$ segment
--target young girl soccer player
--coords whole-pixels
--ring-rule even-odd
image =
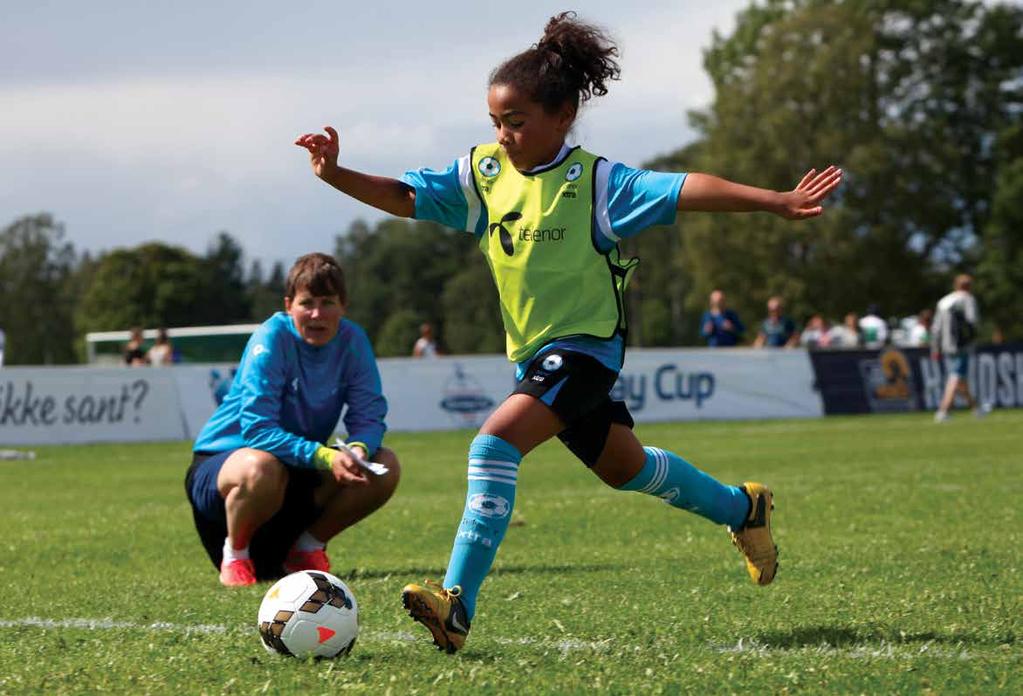
[[[314,174],[344,193],[392,214],[437,221],[475,234],[497,284],[510,359],[517,364],[518,387],[490,416],[468,448],[468,495],[443,584],[407,585],[402,599],[411,616],[429,628],[438,647],[452,653],[462,647],[475,612],[478,593],[511,519],[520,460],[534,448],[555,435],[604,482],[615,488],[654,496],[728,527],[755,584],[769,585],[777,568],[777,551],[771,536],[772,491],[760,483],[725,486],[672,452],[641,444],[632,431],[633,421],[624,403],[610,400],[609,393],[623,364],[625,321],[622,294],[635,261],[620,258],[617,242],[650,226],[672,223],[676,211],[768,211],[793,220],[821,215],[821,202],[840,182],[840,169],[811,170],[792,191],[778,192],[736,184],[705,174],[669,174],[633,169],[564,143],[583,101],[607,93],[607,81],[618,78],[617,49],[603,33],[567,12],[551,19],[539,43],[501,64],[490,76],[487,100],[497,142],[476,147],[444,171],[408,171],[400,181],[367,175],[338,166],[339,140],[335,130],[301,136],[295,143],[309,150]]]

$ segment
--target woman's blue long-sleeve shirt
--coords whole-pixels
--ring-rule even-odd
[[[218,452],[247,447],[269,452],[286,464],[301,467],[313,467],[312,456],[331,437],[343,409],[348,442],[364,443],[370,456],[379,448],[386,427],[384,423],[387,407],[375,358],[368,338],[361,326],[343,318],[337,334],[326,346],[318,347],[304,343],[288,314],[279,311],[264,322],[250,338],[241,359],[229,393],[201,431],[192,449],[197,452]]]

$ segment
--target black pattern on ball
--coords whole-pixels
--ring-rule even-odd
[[[281,635],[285,626],[288,621],[294,614],[294,612],[283,610],[277,612],[272,621],[265,621],[260,624],[259,631],[261,638],[266,645],[277,652],[289,656],[294,656],[281,639]]]

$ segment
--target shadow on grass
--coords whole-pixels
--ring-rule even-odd
[[[495,568],[489,575],[493,576],[523,574],[544,574],[587,573],[617,570],[626,567],[620,564],[600,564],[529,565],[506,565]],[[413,579],[420,576],[438,579],[443,578],[446,572],[444,568],[436,567],[411,567],[384,569],[371,569],[355,568],[343,573],[335,572],[338,577],[346,581],[362,579],[375,579],[396,576],[402,577],[407,576]]]
[[[963,644],[984,645],[996,645],[1016,642],[1016,636],[1012,634],[1001,636],[981,636],[974,633],[961,631],[945,632],[934,631],[908,632],[891,626],[869,625],[858,627],[850,627],[829,625],[796,626],[788,630],[767,631],[755,636],[756,640],[767,647],[785,649],[805,647],[816,647],[824,645],[837,648],[861,646],[865,643],[916,644],[931,643],[957,645]]]

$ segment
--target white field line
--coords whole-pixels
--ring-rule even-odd
[[[868,660],[873,659],[888,660],[922,658],[933,658],[953,660],[969,660],[973,657],[966,649],[945,647],[928,642],[917,646],[892,644],[883,641],[879,643],[838,647],[825,644],[790,648],[777,648],[747,639],[741,639],[734,645],[712,644],[707,647],[719,653],[744,654],[761,657],[769,657],[787,654],[799,654],[843,657]],[[19,619],[0,619],[0,629],[26,627],[48,629],[125,630],[197,634],[255,633],[255,628],[210,624],[181,624],[165,622],[142,623],[105,618],[97,619],[84,618],[52,619],[26,617]],[[495,637],[489,639],[501,645],[537,646],[556,649],[565,654],[575,651],[591,651],[602,652],[609,649],[614,640],[588,641],[568,638],[559,640],[525,637],[515,638]],[[358,639],[362,642],[378,643],[389,642],[423,642],[427,636],[404,631],[386,632],[362,632]]]
[[[58,619],[47,619],[36,617],[27,617],[19,619],[0,619],[0,629],[26,627],[46,629],[126,630],[162,632],[213,634],[238,633],[255,633],[255,625],[251,629],[241,626],[233,626],[210,624],[178,624],[167,622],[144,623],[125,621],[119,621],[107,618],[96,619],[82,618]],[[500,644],[511,645],[534,645],[554,648],[564,652],[579,650],[605,650],[610,644],[610,639],[603,641],[584,641],[571,639],[555,640],[536,639],[527,637],[514,639],[497,637],[492,640]],[[360,642],[422,642],[427,634],[418,636],[410,632],[399,631],[397,632],[362,632],[359,637]]]
[[[865,644],[845,646],[833,646],[826,644],[812,646],[808,645],[789,648],[779,648],[766,645],[750,639],[740,639],[735,645],[712,644],[711,648],[717,652],[767,657],[785,654],[847,657],[854,659],[887,659],[891,660],[922,657],[956,660],[968,660],[973,658],[966,649],[959,648],[949,648],[929,642],[914,646],[894,644],[883,641],[876,644]]]
[[[227,633],[228,627],[220,625],[196,624],[177,624],[165,622],[156,622],[149,624],[144,624],[135,622],[117,621],[110,619],[89,619],[83,618],[61,619],[46,619],[35,617],[27,617],[22,619],[6,620],[0,619],[0,628],[8,628],[31,627],[47,629],[62,629],[111,630],[121,629],[155,631],[163,631],[183,633]]]

